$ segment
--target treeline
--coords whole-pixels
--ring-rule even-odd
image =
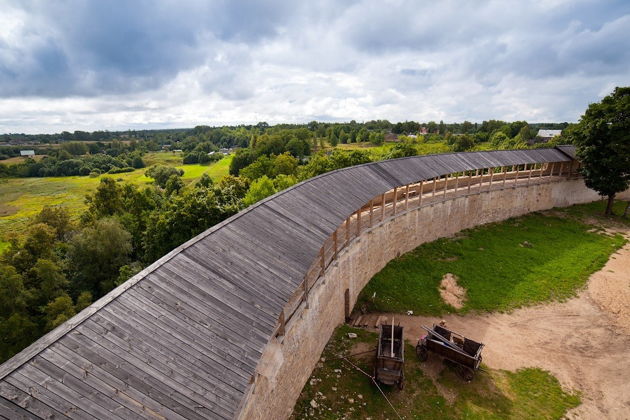
[[[87,175],[97,176],[103,173],[115,173],[128,172],[145,166],[142,156],[146,151],[145,145],[141,142],[124,143],[116,141],[108,144],[101,143],[93,144],[88,144],[80,142],[71,142],[63,144],[60,148],[50,149],[47,155],[40,160],[28,159],[21,163],[12,165],[6,165],[0,164],[0,176],[25,177],[41,177]]]

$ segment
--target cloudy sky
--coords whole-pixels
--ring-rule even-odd
[[[331,0],[304,1],[190,0],[0,0],[0,132],[50,132],[81,130],[177,127],[265,122],[293,122],[386,119],[392,120],[480,121],[486,119],[542,121],[576,121],[589,103],[597,101],[618,85],[630,85],[630,0],[447,1]]]

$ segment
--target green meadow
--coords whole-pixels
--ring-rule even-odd
[[[73,217],[78,217],[85,208],[84,197],[94,191],[103,177],[111,177],[121,182],[127,182],[139,185],[151,184],[152,180],[144,175],[146,167],[132,172],[116,174],[104,174],[97,177],[81,176],[33,178],[12,178],[0,180],[0,253],[8,245],[6,239],[11,234],[19,235],[26,229],[31,218],[41,211],[45,205],[65,206]],[[155,164],[159,164],[176,167],[184,171],[182,178],[185,182],[192,182],[206,173],[215,181],[228,174],[232,157],[228,156],[217,162],[207,165],[194,164],[182,165],[182,158],[181,154],[170,152],[158,152],[145,155],[145,162],[147,167]]]
[[[591,222],[603,212],[603,202],[597,202],[543,213],[536,213],[463,231],[451,238],[443,238],[423,245],[389,262],[386,267],[374,276],[363,290],[359,298],[360,305],[371,311],[400,312],[411,310],[420,315],[438,315],[451,312],[486,311],[508,311],[515,308],[550,301],[561,301],[571,297],[585,284],[591,274],[601,268],[612,254],[625,244],[626,240],[619,234],[611,235],[582,222],[586,218]],[[456,274],[458,284],[466,290],[467,298],[462,309],[457,310],[442,300],[439,289],[443,276],[448,273]]]

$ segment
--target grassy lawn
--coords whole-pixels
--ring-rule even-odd
[[[520,306],[555,300],[563,300],[572,296],[584,285],[590,275],[602,267],[610,255],[627,241],[620,235],[607,235],[578,220],[601,211],[601,202],[555,210],[548,214],[536,213],[464,231],[452,238],[444,238],[420,246],[414,250],[390,262],[382,271],[375,275],[361,293],[359,304],[372,311],[404,312],[410,310],[419,315],[437,315],[448,312],[487,311],[507,311]],[[462,309],[457,310],[442,301],[438,288],[445,273],[452,273],[457,276],[459,285],[466,289],[467,299]]]
[[[423,370],[423,365],[417,360],[413,347],[407,343],[405,351],[405,388],[401,391],[394,387],[381,386],[386,395],[401,416],[407,419],[560,419],[570,409],[580,404],[580,396],[564,391],[555,377],[540,369],[524,369],[514,372],[485,368],[468,384],[459,378],[451,367],[445,367],[433,381]],[[324,361],[319,363],[303,390],[294,410],[293,419],[313,418],[318,419],[396,419],[396,415],[370,379],[339,357],[364,351],[376,347],[377,333],[341,326],[336,330],[322,355]],[[374,352],[348,358],[367,373],[372,373]],[[355,332],[359,338],[347,339],[347,332]],[[312,408],[311,401],[315,401],[316,408]]]
[[[68,208],[72,216],[77,217],[85,208],[84,199],[85,195],[94,191],[100,182],[101,178],[107,176],[123,182],[128,182],[138,185],[145,185],[153,181],[144,175],[146,168],[131,172],[110,175],[106,174],[97,177],[79,176],[35,178],[11,178],[0,181],[0,241],[11,233],[21,234],[26,228],[30,220],[34,216],[46,205],[59,205]],[[215,181],[228,174],[231,155],[213,164],[207,165],[192,164],[188,165],[181,165],[181,158],[173,159],[173,153],[152,153],[147,155],[148,162],[174,166],[184,170],[183,181],[191,182],[198,178],[204,173],[208,173]]]

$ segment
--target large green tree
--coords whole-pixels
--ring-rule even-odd
[[[606,215],[612,214],[612,207],[616,194],[626,190],[630,185],[630,87],[617,87],[612,94],[607,96],[600,103],[594,103],[589,106],[577,125],[571,129],[571,139],[576,147],[576,154],[582,165],[582,171],[586,185],[609,199],[606,209]]]

